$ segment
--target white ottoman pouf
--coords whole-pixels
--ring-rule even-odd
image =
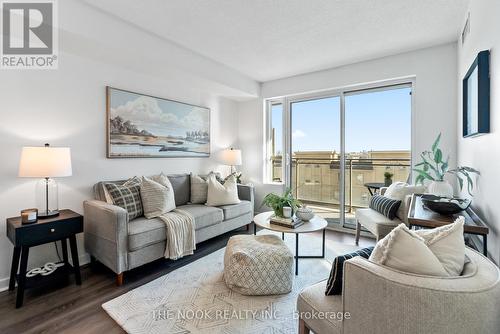
[[[293,255],[289,249],[279,237],[272,235],[261,235],[257,236],[249,235],[238,235],[230,238],[227,245],[224,257],[224,279],[228,287],[233,290],[244,295],[271,295],[287,293],[291,291],[293,282]]]

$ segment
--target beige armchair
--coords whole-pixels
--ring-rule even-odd
[[[355,216],[357,224],[356,229],[355,242],[358,246],[362,226],[375,236],[377,241],[383,238],[397,226],[401,223],[408,225],[407,217],[412,195],[408,195],[402,202],[395,219],[391,220],[378,212],[370,208],[362,208],[356,209]],[[380,189],[380,195],[383,195],[388,188],[384,187]]]
[[[477,333],[496,334],[500,332],[500,269],[480,253],[467,248],[465,253],[471,261],[465,265],[462,276],[449,278],[430,277],[406,273],[372,263],[362,257],[356,257],[345,262],[344,269],[343,296],[324,296],[326,280],[302,290],[297,301],[299,316],[299,333],[309,333],[310,329],[316,334],[399,333],[403,334],[432,333],[454,334]]]

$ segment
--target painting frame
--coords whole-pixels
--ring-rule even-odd
[[[463,138],[479,136],[490,132],[490,70],[489,68],[490,50],[480,51],[464,77],[462,85],[463,114],[462,131]]]
[[[110,86],[106,86],[106,157],[109,159],[134,158],[209,158],[211,155],[211,108],[180,101],[164,98],[114,87]],[[183,106],[187,108],[202,110],[207,113],[206,117],[207,121],[206,130],[208,134],[208,139],[204,138],[207,142],[202,144],[206,147],[206,152],[174,151],[178,153],[172,153],[167,155],[163,154],[158,154],[154,155],[150,154],[136,154],[116,153],[113,149],[117,144],[113,142],[113,136],[117,134],[111,132],[112,120],[112,97],[113,92],[118,92],[124,94],[128,94],[139,97],[143,97],[153,99],[158,102],[173,104],[177,106]],[[139,146],[148,146],[146,145],[136,144]]]

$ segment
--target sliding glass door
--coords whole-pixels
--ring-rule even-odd
[[[322,214],[325,218],[340,219],[339,208],[341,202],[340,157],[341,152],[340,141],[340,96],[335,96],[310,99],[291,101],[290,106],[291,128],[290,144],[291,150],[291,187],[296,197],[301,201],[309,204],[318,214]]]
[[[411,84],[402,85],[364,90],[346,93],[344,109],[345,119],[344,127],[345,139],[345,204],[347,213],[344,222],[344,227],[355,228],[354,213],[357,208],[367,207],[371,197],[381,187],[397,181],[408,182],[410,177],[411,147],[411,127],[412,107]]]
[[[285,167],[272,170],[273,180],[283,180],[299,200],[314,209],[316,213],[327,218],[331,227],[354,228],[354,219],[355,209],[367,206],[372,195],[376,193],[381,186],[397,181],[406,181],[410,178],[412,98],[412,85],[405,83],[396,85],[358,90],[340,90],[319,94],[284,98],[280,103],[272,104],[273,122],[278,122],[278,113],[283,119],[282,128],[273,128],[273,139],[279,131],[282,136],[285,155],[273,151],[274,158],[285,162]],[[281,169],[284,175],[278,175]]]

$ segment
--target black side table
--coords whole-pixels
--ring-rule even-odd
[[[7,236],[14,245],[14,249],[11,270],[9,285],[9,290],[14,290],[17,277],[18,287],[16,299],[16,308],[22,307],[25,289],[28,288],[52,283],[59,279],[67,279],[69,274],[73,272],[75,276],[76,285],[81,285],[81,279],[78,254],[76,240],[76,234],[83,232],[83,216],[70,210],[61,210],[59,215],[55,217],[46,219],[40,219],[35,223],[22,226],[20,217],[7,218]],[[61,241],[64,265],[60,267],[50,275],[44,276],[39,275],[32,277],[26,278],[29,248],[35,246],[52,242]],[[69,239],[73,266],[68,263],[67,239]],[[19,266],[19,274],[17,275],[18,268]]]

